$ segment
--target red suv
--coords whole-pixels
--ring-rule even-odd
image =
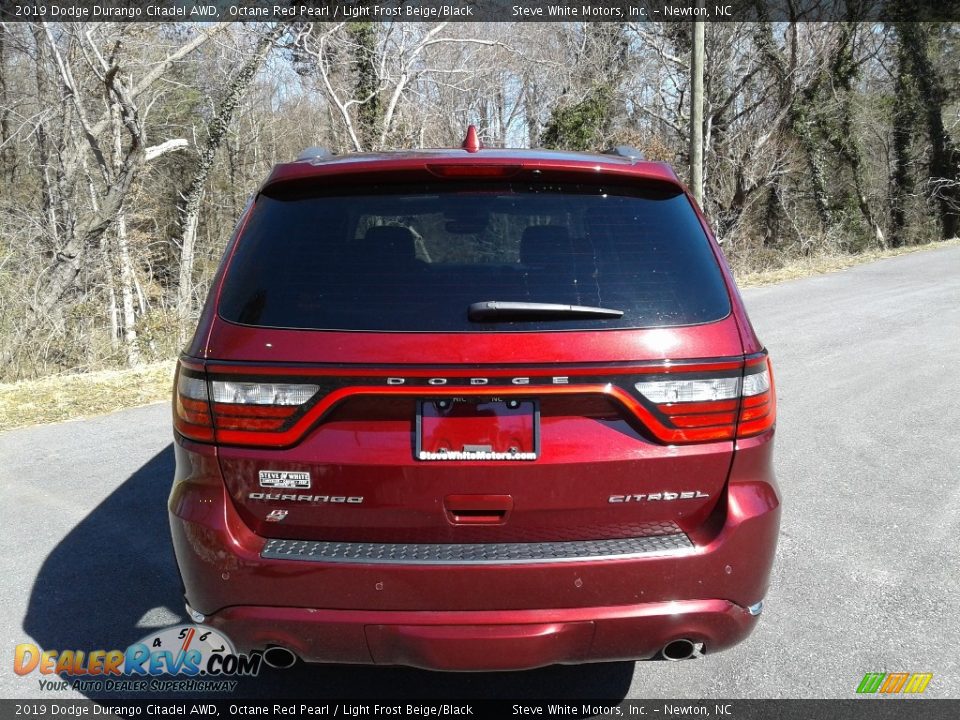
[[[778,534],[780,501],[771,462],[776,404],[768,354],[755,336],[725,261],[702,215],[669,166],[647,161],[628,147],[602,154],[481,149],[472,130],[463,148],[334,156],[316,148],[274,169],[242,216],[215,280],[193,341],[178,363],[174,399],[176,475],[169,503],[172,534],[191,618],[223,630],[241,651],[282,647],[305,661],[399,665],[448,670],[501,670],[593,661],[692,657],[732,646],[749,635],[762,608]]]

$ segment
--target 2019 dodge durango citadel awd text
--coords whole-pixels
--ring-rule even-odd
[[[771,462],[775,414],[773,378],[766,352],[755,335],[717,243],[696,206],[668,165],[643,161],[630,151],[602,154],[482,149],[471,132],[463,149],[332,156],[319,150],[275,169],[246,209],[224,255],[192,343],[180,359],[173,394],[177,469],[169,505],[173,541],[191,616],[226,633],[242,651],[282,646],[306,661],[400,665],[449,670],[520,669],[559,663],[688,656],[728,648],[750,634],[762,606],[777,540],[780,502]]]

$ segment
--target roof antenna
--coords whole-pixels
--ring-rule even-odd
[[[469,153],[477,153],[482,147],[480,143],[476,128],[472,123],[468,128],[466,136],[461,147]]]

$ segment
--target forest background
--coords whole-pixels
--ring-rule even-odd
[[[649,159],[669,161],[686,181],[690,149],[690,63],[693,23],[403,23],[241,24],[35,23],[0,24],[0,383],[111,368],[139,368],[175,357],[190,334],[234,222],[273,164],[293,159],[307,146],[322,145],[336,152],[459,146],[469,123],[477,126],[485,146],[601,150],[620,143],[639,147]],[[942,23],[706,23],[705,30],[703,140],[705,209],[738,277],[792,272],[957,237],[960,227],[960,25]]]

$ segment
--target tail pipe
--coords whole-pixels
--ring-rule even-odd
[[[268,666],[278,669],[284,669],[292,667],[298,661],[298,657],[294,652],[287,648],[282,646],[270,646],[263,651],[263,660]]]
[[[703,651],[703,643],[698,643],[686,638],[682,638],[671,641],[662,648],[661,653],[662,657],[669,661],[677,661],[691,659],[701,656]]]

